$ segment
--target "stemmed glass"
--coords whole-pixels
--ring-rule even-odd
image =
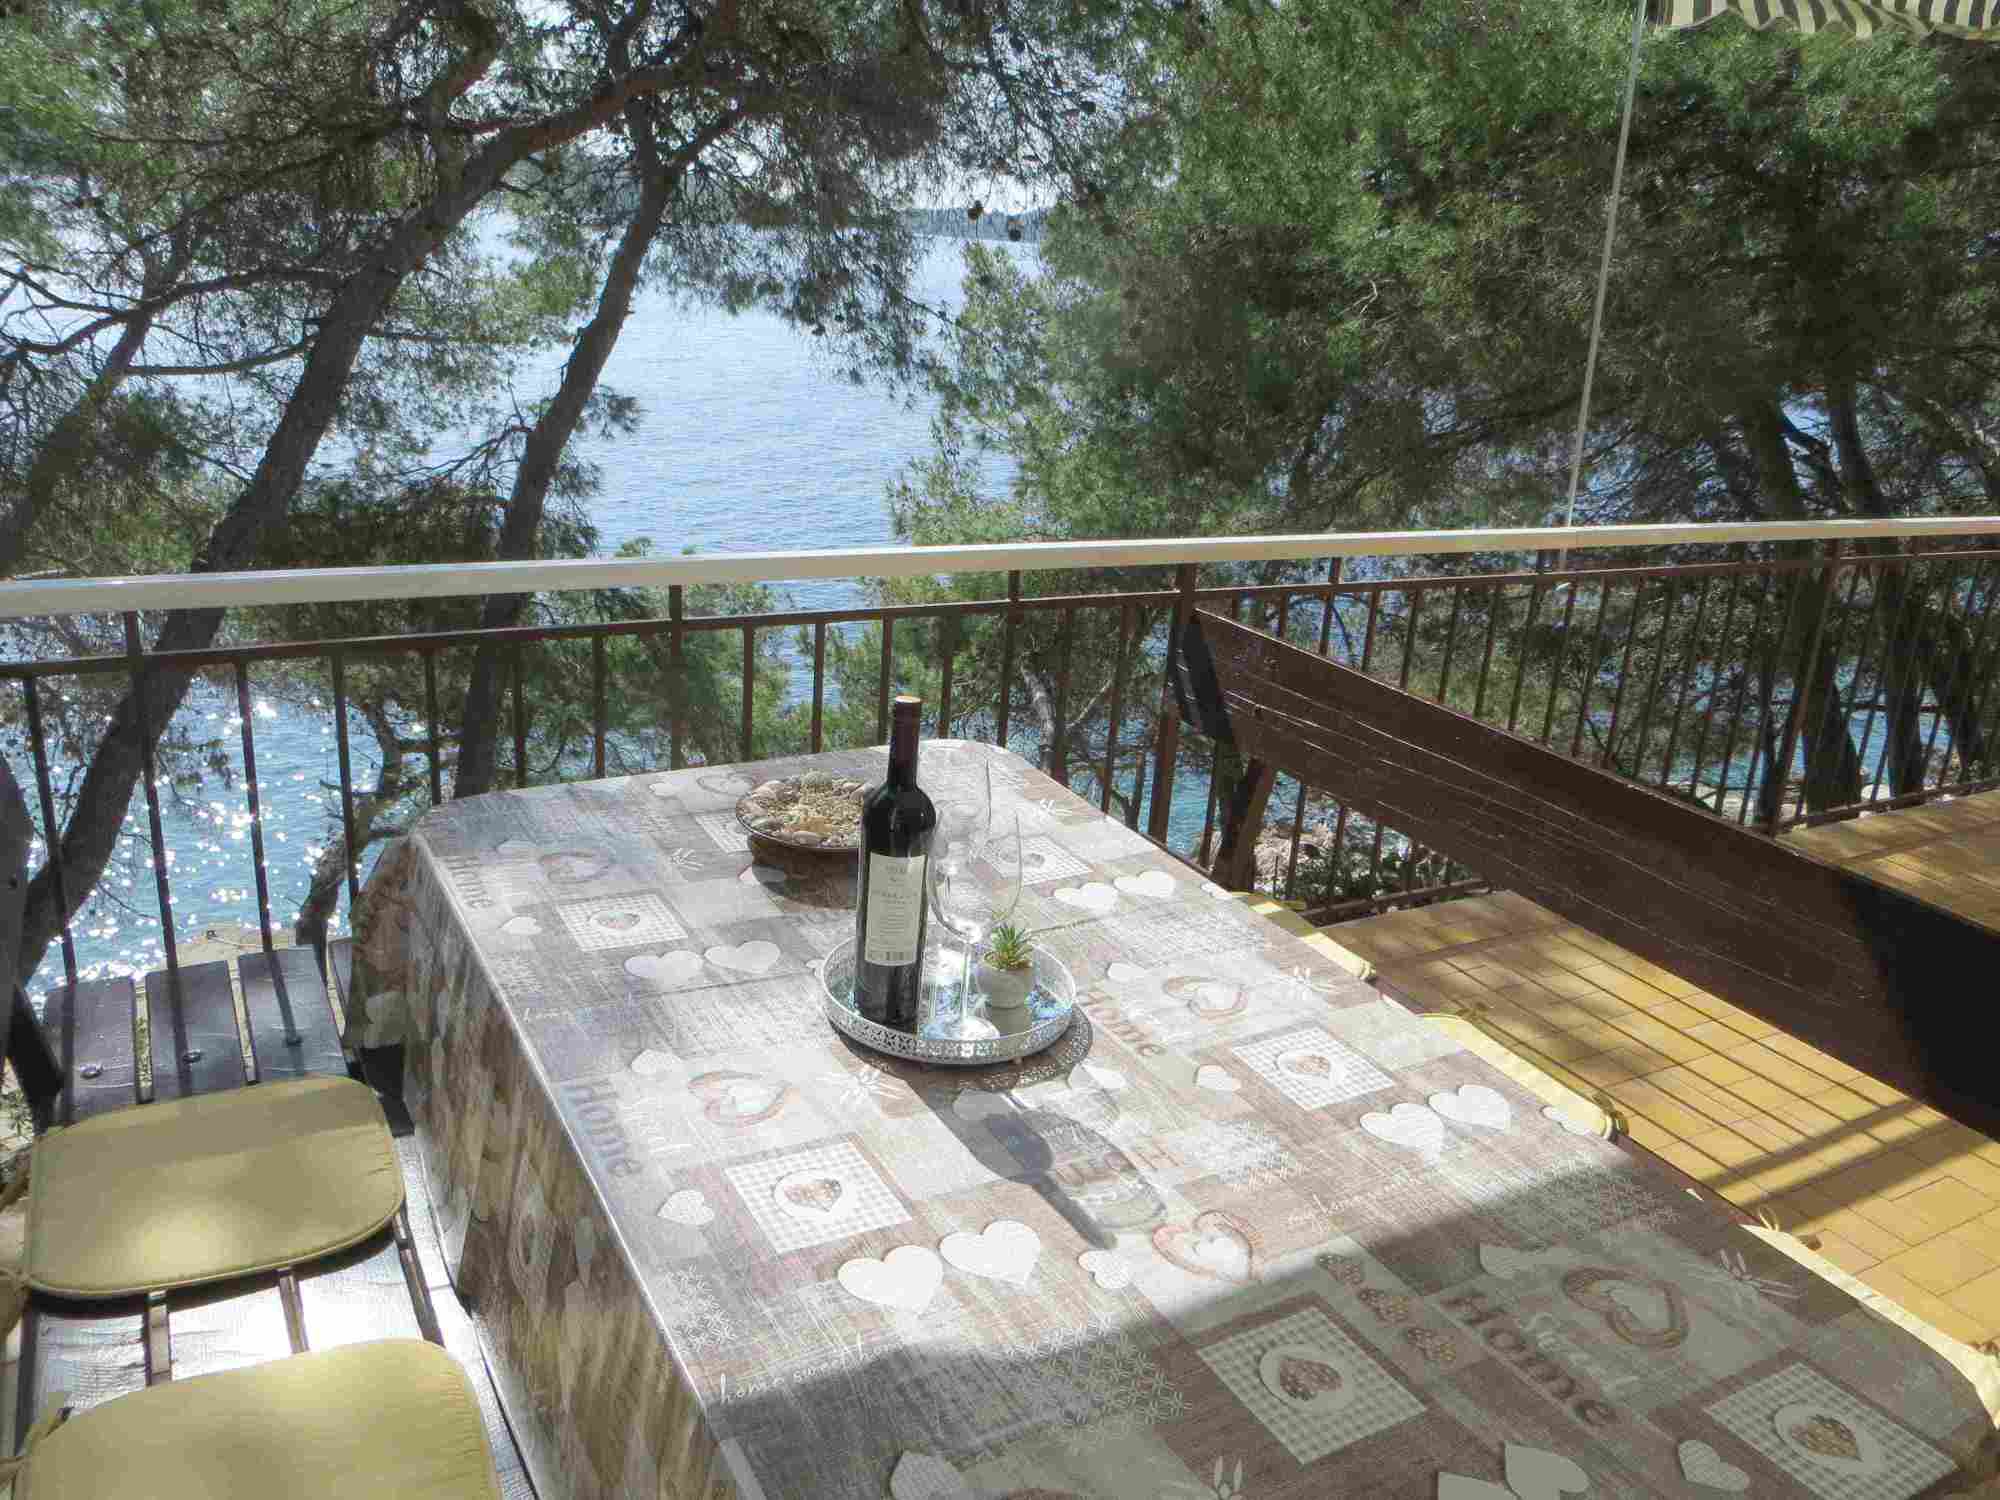
[[[1022,880],[1022,842],[1017,813],[991,814],[989,803],[986,818],[949,827],[944,819],[934,836],[928,871],[928,887],[932,910],[943,927],[960,938],[965,947],[959,995],[958,1023],[961,1031],[968,1030],[968,1017],[976,997],[978,955],[993,929],[1010,918],[1020,900]]]

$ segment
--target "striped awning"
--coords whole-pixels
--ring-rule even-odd
[[[2000,41],[2000,0],[1664,0],[1662,24],[1670,30],[1700,26],[1720,16],[1734,13],[1755,28],[1790,27],[1806,34],[1841,28],[1864,40],[1884,31],[1921,36],[1938,34],[1982,41]]]

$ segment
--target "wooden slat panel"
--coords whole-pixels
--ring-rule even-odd
[[[310,948],[293,947],[274,950],[278,974],[282,979],[298,1041],[288,1043],[284,1015],[267,957],[261,952],[239,955],[237,962],[251,1028],[254,1054],[260,1081],[347,1072],[333,1013],[327,1000],[316,959]]]
[[[56,1107],[56,1124],[70,1124],[107,1110],[137,1104],[137,1070],[135,1060],[135,987],[130,977],[82,981],[73,990],[66,986],[51,989],[45,1002],[44,1031],[66,1080]]]
[[[1265,759],[1599,935],[1988,1134],[2000,1134],[2000,1097],[1985,1031],[1992,974],[2000,971],[2000,934],[1675,800],[1368,678],[1214,615],[1203,614],[1184,636],[1180,679],[1187,710],[1206,730],[1230,736],[1245,755]]]
[[[154,1100],[162,1101],[239,1086],[246,1082],[229,964],[219,961],[182,967],[181,977],[182,1006],[176,1011],[167,974],[160,970],[146,975],[145,990],[151,1025],[150,1043]]]

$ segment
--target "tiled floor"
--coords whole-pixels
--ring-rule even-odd
[[[2000,1145],[1518,896],[1500,894],[1341,924],[1327,935],[1376,967],[1379,981],[1423,1008],[1475,1008],[1530,1060],[1614,1101],[1632,1139],[1740,1208],[1817,1241],[1820,1252],[1946,1332],[1974,1343],[2000,1338]],[[2000,927],[2000,792],[1823,827],[1797,835],[1803,847]]]

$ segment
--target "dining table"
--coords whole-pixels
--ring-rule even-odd
[[[357,913],[349,1043],[396,1047],[443,1252],[542,1500],[954,1500],[1327,1500],[1349,1496],[1468,1500],[1739,1496],[1890,1500],[1952,1494],[1993,1424],[1958,1369],[1641,1156],[1596,1134],[1187,864],[1003,747],[939,738],[923,743],[920,782],[942,803],[990,787],[993,818],[1020,829],[1024,886],[1014,920],[1073,976],[1078,1012],[1067,1034],[1041,1054],[973,1069],[883,1055],[842,1037],[823,1014],[821,967],[854,932],[854,857],[772,864],[748,845],[736,804],[759,783],[816,770],[873,784],[887,765],[883,747],[506,790],[441,804],[378,861]]]

